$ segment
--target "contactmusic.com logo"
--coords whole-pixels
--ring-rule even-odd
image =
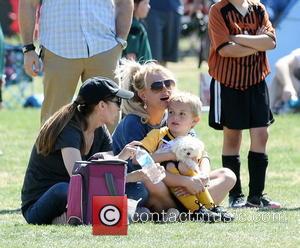
[[[127,212],[127,196],[93,196],[93,217],[92,226],[94,235],[127,235],[128,231]]]

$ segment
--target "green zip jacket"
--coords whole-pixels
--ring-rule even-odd
[[[144,62],[152,59],[152,57],[150,45],[148,40],[148,36],[145,28],[141,22],[135,18],[133,18],[131,28],[127,39],[127,43],[128,43],[127,47],[123,52],[123,57],[127,55],[127,54],[134,53],[136,56],[136,60],[140,62]]]
[[[0,79],[3,76],[4,72],[4,37],[1,26],[0,24]]]

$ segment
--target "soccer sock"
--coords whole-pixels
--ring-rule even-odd
[[[192,212],[199,210],[199,206],[200,208],[203,204],[207,209],[213,208],[215,206],[210,194],[207,189],[205,191],[200,193],[196,195],[178,196],[176,196],[177,198],[182,204],[186,209]],[[171,189],[172,193],[174,193],[174,189],[172,186]],[[210,200],[211,198],[211,202]]]
[[[204,191],[197,194],[198,201],[208,209],[210,209],[214,207],[215,206],[214,201],[211,196],[207,188],[206,187]]]
[[[249,181],[249,198],[253,196],[261,196],[264,190],[265,182],[266,171],[268,164],[268,157],[266,154],[249,151],[248,156],[248,161]]]
[[[238,155],[229,155],[231,156],[226,155],[222,155],[222,164],[224,168],[227,168],[233,171],[236,176],[237,180],[236,183],[229,193],[230,196],[238,196],[242,194],[241,182],[240,177],[240,165],[241,167],[240,156]]]

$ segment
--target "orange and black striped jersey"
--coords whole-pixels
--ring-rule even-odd
[[[235,58],[233,57],[221,57],[218,51],[225,46],[231,43],[230,35],[244,34],[255,35],[257,31],[260,27],[266,27],[266,34],[276,41],[274,28],[269,20],[268,14],[263,4],[249,0],[249,6],[247,14],[244,16],[227,0],[221,0],[221,1],[213,5],[210,10],[209,17],[209,33],[211,44],[208,65],[209,63],[209,74],[215,79],[226,86],[232,88],[243,90],[247,89],[250,86],[261,82],[271,72],[265,51],[256,53],[248,56]]]

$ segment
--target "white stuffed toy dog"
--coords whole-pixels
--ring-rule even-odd
[[[198,162],[201,158],[202,158],[204,150],[204,143],[198,139],[189,135],[185,136],[178,137],[171,142],[173,142],[172,147],[172,152],[175,153],[176,157],[178,161],[184,163],[188,168],[186,169],[191,169],[196,172],[199,167]]]

